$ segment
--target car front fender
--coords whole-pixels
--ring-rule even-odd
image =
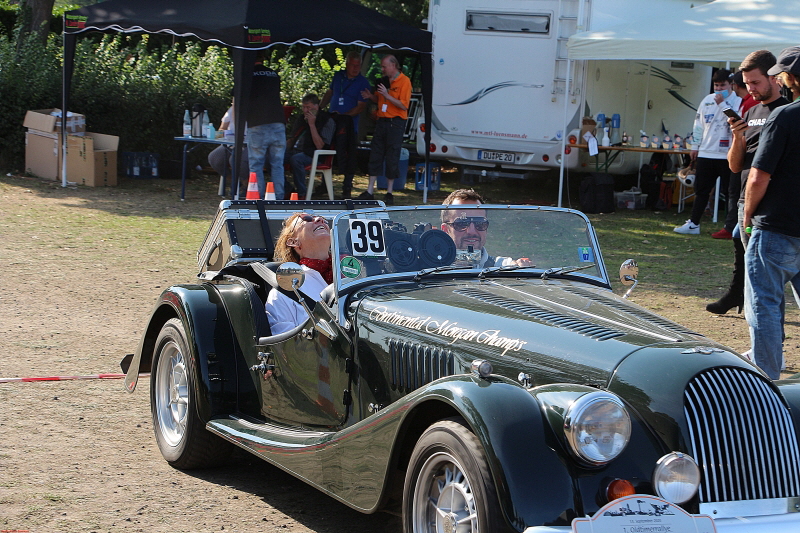
[[[196,385],[195,395],[198,414],[203,420],[209,420],[212,415],[223,409],[219,402],[223,401],[225,384],[230,382],[231,392],[236,383],[235,344],[232,340],[232,332],[226,311],[217,292],[211,286],[199,285],[181,285],[168,288],[159,297],[125,378],[126,389],[131,393],[135,390],[139,372],[150,370],[154,354],[156,340],[163,325],[171,318],[179,318],[183,324],[191,357],[195,358],[198,375],[194,381]]]

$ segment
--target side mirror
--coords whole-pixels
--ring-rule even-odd
[[[314,323],[315,329],[330,339],[335,340],[337,336],[335,329],[329,324],[327,320],[316,320],[312,312],[301,295],[298,290],[304,284],[305,276],[305,272],[299,264],[292,262],[287,262],[280,265],[276,272],[276,276],[278,285],[281,289],[294,292],[297,296],[300,303]],[[309,339],[313,338],[313,329],[303,336]]]
[[[638,276],[639,270],[637,262],[632,259],[627,259],[621,264],[619,272],[619,278],[621,283],[626,286],[631,286],[622,297],[627,299],[628,297],[638,283]]]
[[[276,272],[277,281],[280,288],[288,291],[292,291],[299,288],[303,285],[305,277],[305,272],[299,264],[292,262],[286,262],[279,266]]]

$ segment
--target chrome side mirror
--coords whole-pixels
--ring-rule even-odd
[[[289,291],[293,291],[299,288],[303,285],[305,278],[305,272],[299,264],[292,262],[286,262],[279,266],[276,272],[277,281],[280,288]]]
[[[638,276],[639,270],[637,262],[632,259],[627,259],[621,264],[619,272],[619,278],[621,283],[626,286],[631,286],[622,297],[627,299],[638,283]]]
[[[305,278],[305,272],[299,264],[292,262],[287,262],[280,265],[276,272],[276,276],[278,285],[281,289],[294,292],[297,297],[299,302],[305,310],[314,324],[315,329],[333,341],[337,337],[337,333],[327,320],[316,320],[311,310],[298,290],[304,284]],[[306,337],[309,341],[313,336],[313,330],[309,330]]]

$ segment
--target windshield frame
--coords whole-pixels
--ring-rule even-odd
[[[418,275],[419,271],[386,273],[348,281],[345,285],[342,275],[339,258],[341,254],[337,229],[342,218],[347,219],[354,215],[364,215],[372,213],[386,213],[391,219],[391,211],[441,211],[444,206],[438,205],[419,206],[372,207],[350,211],[343,211],[335,216],[331,225],[331,235],[333,256],[334,282],[338,293],[349,293],[364,286],[395,281],[411,281]],[[610,279],[604,262],[595,230],[587,216],[583,213],[574,209],[543,206],[534,206],[495,204],[484,204],[480,205],[458,205],[459,209],[516,210],[535,211],[551,211],[572,214],[581,218],[586,224],[589,240],[595,252],[595,260],[600,276],[590,275],[579,271],[566,274],[571,278],[582,278],[610,287]],[[456,270],[449,269],[426,276],[424,280],[431,280],[444,275],[448,278],[466,276],[477,278],[484,268],[473,268],[465,267]],[[541,275],[548,268],[539,268],[534,266],[515,269],[507,273],[500,272],[496,274],[529,279],[540,279]],[[552,275],[547,279],[557,278],[558,274]]]

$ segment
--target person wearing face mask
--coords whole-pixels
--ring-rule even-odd
[[[695,197],[690,218],[681,226],[674,228],[675,233],[686,234],[700,234],[700,222],[717,177],[721,177],[721,186],[723,191],[727,190],[730,173],[727,160],[727,154],[731,140],[731,130],[723,110],[729,108],[738,110],[742,99],[732,91],[730,80],[731,72],[720,68],[712,77],[714,92],[704,98],[698,106],[693,133],[694,142],[698,149],[692,150],[691,157],[695,164]]]
[[[275,261],[299,263],[305,272],[305,280],[300,290],[304,294],[317,301],[321,299],[321,293],[333,280],[331,253],[331,234],[327,221],[322,217],[304,213],[294,213],[284,221],[283,228],[276,241],[274,257]],[[276,335],[290,330],[308,320],[308,315],[302,306],[277,290],[273,290],[269,292],[265,306],[272,334]]]

